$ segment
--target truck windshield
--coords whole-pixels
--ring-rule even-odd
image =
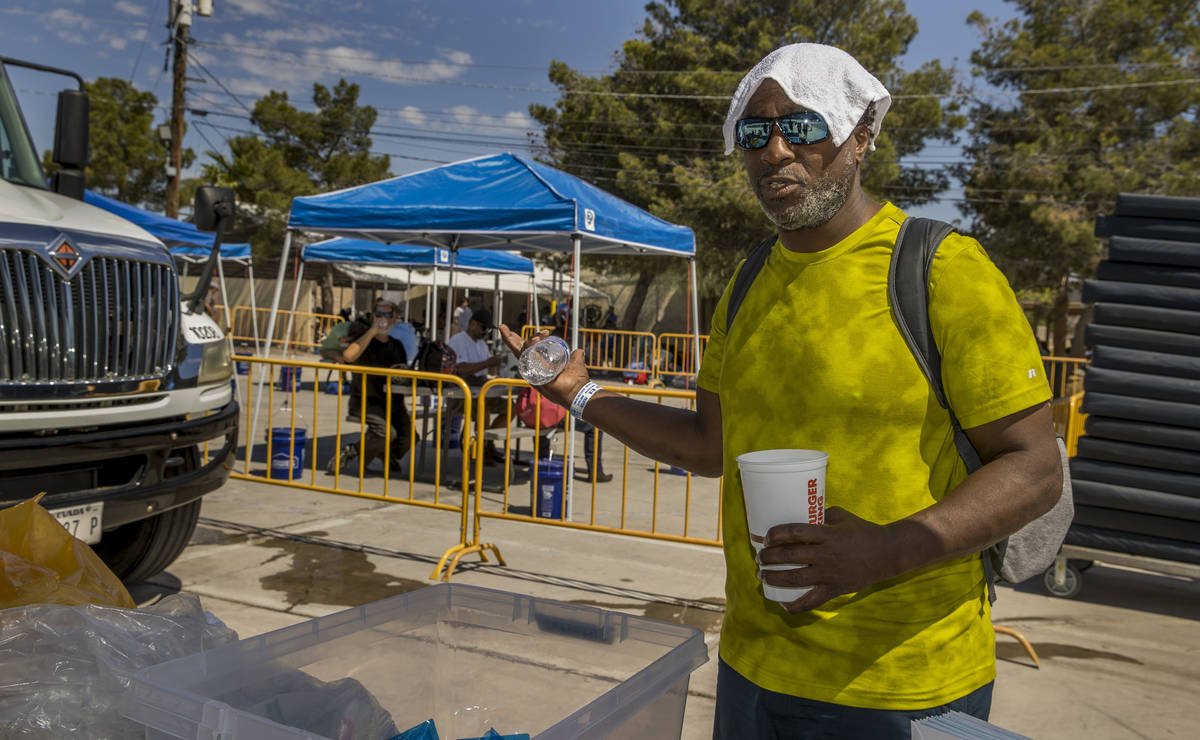
[[[45,181],[36,152],[24,123],[16,96],[3,65],[0,65],[0,177],[12,183],[45,189]]]

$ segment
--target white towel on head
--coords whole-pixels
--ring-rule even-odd
[[[743,78],[733,96],[723,128],[725,153],[730,154],[734,148],[734,130],[736,122],[743,116],[747,103],[765,79],[774,79],[794,103],[819,114],[826,120],[833,144],[840,147],[849,136],[869,105],[875,102],[875,116],[871,131],[870,151],[875,149],[874,142],[891,102],[890,94],[880,81],[872,75],[855,59],[843,50],[831,46],[809,43],[798,43],[779,48],[765,57]]]

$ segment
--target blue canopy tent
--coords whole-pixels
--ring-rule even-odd
[[[213,236],[199,230],[195,225],[152,212],[97,193],[91,190],[85,190],[85,202],[114,214],[139,226],[163,242],[176,260],[184,262],[184,276],[187,263],[201,263],[208,259],[212,249]],[[228,244],[222,243],[220,251],[220,259],[217,265],[222,296],[228,296],[222,262],[227,261],[240,263],[246,268],[250,287],[251,310],[257,310],[254,304],[253,275],[250,245],[245,243]]]
[[[293,230],[390,242],[405,242],[450,248],[452,261],[462,248],[574,252],[574,277],[578,280],[581,254],[620,254],[637,253],[673,255],[688,258],[693,292],[692,323],[697,326],[694,234],[690,228],[671,224],[576,177],[517,154],[503,153],[457,162],[366,185],[293,200],[284,248],[285,260]],[[572,310],[572,345],[578,346],[578,310]],[[579,306],[577,289],[571,305]]]
[[[301,262],[308,262],[406,267],[410,269],[431,269],[434,274],[433,284],[436,293],[438,267],[447,268],[451,265],[451,250],[442,247],[390,244],[368,240],[338,237],[302,247]],[[455,260],[455,268],[468,272],[493,274],[496,278],[494,314],[500,315],[499,296],[499,275],[529,275],[531,290],[533,290],[534,262],[528,258],[502,251],[465,249],[459,251]],[[426,325],[432,325],[430,311],[427,305]],[[406,301],[404,320],[408,320],[408,302]]]
[[[696,302],[695,241],[692,230],[663,220],[580,179],[520,155],[503,153],[465,160],[358,187],[293,199],[283,250],[284,265],[290,249],[293,230],[387,242],[402,242],[444,247],[451,251],[452,266],[462,248],[573,252],[572,347],[579,347],[579,287],[581,254],[662,254],[688,258],[692,294],[690,323],[698,334],[698,307]],[[273,300],[277,309],[284,274],[281,269]],[[572,434],[568,434],[568,470],[573,466]],[[448,337],[452,307],[447,300],[445,324]],[[696,335],[693,341],[697,368],[699,364],[699,341]]]

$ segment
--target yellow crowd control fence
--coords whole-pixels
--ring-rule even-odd
[[[236,355],[248,372],[238,377],[242,443],[231,477],[300,489],[417,506],[455,513],[458,520],[457,544],[447,549],[444,561],[467,546],[472,434],[473,393],[458,376],[399,369],[387,369]],[[343,370],[350,373],[346,385],[336,379]],[[332,373],[334,380],[320,383]]]
[[[1043,356],[1042,358],[1047,378],[1055,398],[1069,398],[1082,390],[1083,375],[1089,361],[1084,358],[1071,357]]]
[[[445,564],[441,579],[449,581],[462,555],[490,550],[500,557],[496,544],[482,542],[482,520],[498,519],[719,547],[721,540],[722,479],[702,478],[636,454],[610,436],[579,434],[573,449],[577,470],[564,470],[563,423],[548,429],[542,428],[539,403],[550,404],[535,392],[531,399],[538,411],[532,428],[518,423],[514,403],[528,385],[521,380],[499,378],[488,381],[478,392],[476,433],[474,525],[470,543]],[[695,392],[616,385],[608,388],[623,395],[694,409]],[[484,448],[490,439],[503,459],[488,468]],[[602,462],[611,468],[611,480],[600,479]],[[612,445],[620,445],[620,468],[616,468]],[[572,502],[566,497],[569,478],[573,478]],[[528,440],[527,456],[520,453]]]
[[[696,357],[693,346],[695,338],[690,334],[663,333],[657,336],[656,353],[656,375],[660,378],[692,378],[697,374]],[[709,335],[699,335],[699,357],[703,358]]]
[[[233,310],[230,334],[234,341],[240,344],[250,344],[261,343],[267,350],[272,346],[282,347],[287,339],[287,344],[298,349],[316,349],[331,329],[344,319],[337,315],[279,310],[270,345],[265,344],[271,309],[267,308],[252,309],[246,306],[236,306]],[[289,327],[291,331],[289,340]]]
[[[655,377],[654,370],[659,356],[657,337],[652,333],[620,330],[580,328],[580,346],[585,352],[587,367],[592,370],[628,373],[646,373],[648,378]],[[540,330],[553,331],[553,327],[525,325],[521,333],[522,339],[529,339]]]

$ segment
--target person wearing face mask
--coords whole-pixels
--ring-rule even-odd
[[[361,422],[367,427],[361,450],[362,465],[366,465],[390,453],[390,470],[398,470],[402,459],[411,445],[410,423],[403,397],[398,391],[391,394],[391,420],[388,424],[387,379],[381,375],[352,374],[352,392],[347,400],[348,420]],[[328,359],[345,364],[382,368],[401,368],[407,366],[407,355],[402,343],[389,335],[399,316],[396,304],[381,298],[375,302],[373,312],[368,321],[356,320],[347,332],[348,342],[338,355]],[[352,441],[345,445],[328,463],[326,469],[330,474],[339,469],[341,475],[357,476],[360,456],[358,435],[351,434]],[[392,389],[399,390],[403,384],[393,380]],[[366,396],[366,410],[363,414],[363,392]]]
[[[949,412],[940,406],[891,314],[888,292],[890,259],[907,213],[864,192],[859,178],[892,100],[885,86],[844,50],[802,42],[774,50],[747,74],[733,95],[723,129],[727,154],[737,151],[753,192],[777,235],[763,243],[766,258],[728,327],[733,277],[716,307],[697,385],[695,411],[634,400],[590,383],[582,351],[576,349],[563,373],[538,390],[546,397],[646,456],[707,476],[724,476],[721,518],[726,567],[726,610],[720,640],[714,734],[718,740],[784,738],[909,738],[912,719],[954,710],[987,719],[996,669],[987,580],[980,552],[1052,509],[1060,497],[1062,471],[1041,359],[1031,330],[1007,281],[975,239],[953,232],[942,241],[928,268],[930,322],[941,356],[941,374],[951,407],[984,465],[969,475],[956,447]],[[825,524],[783,523],[767,530],[757,559],[748,526],[737,457],[750,451],[810,448],[828,453]],[[762,585],[810,590],[784,604],[766,598]],[[502,336],[515,354],[545,334],[527,341],[502,326]]]

